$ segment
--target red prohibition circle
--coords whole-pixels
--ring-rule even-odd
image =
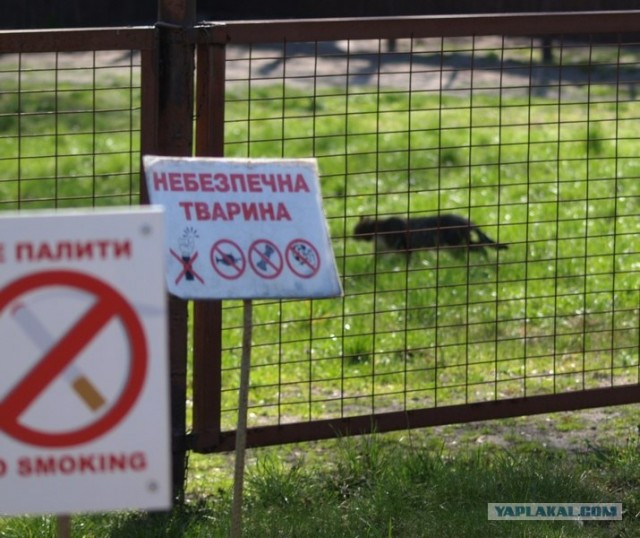
[[[32,445],[44,447],[69,447],[91,441],[113,429],[127,414],[133,406],[141,392],[147,371],[148,353],[144,330],[136,313],[126,299],[116,290],[106,283],[89,275],[74,271],[60,270],[34,273],[14,281],[0,291],[0,312],[23,294],[49,286],[65,286],[79,289],[95,296],[97,300],[95,305],[77,322],[75,326],[43,360],[30,371],[0,403],[0,428],[16,439]],[[92,337],[113,318],[118,318],[124,327],[130,346],[130,372],[124,387],[115,404],[98,420],[80,429],[56,433],[42,432],[19,423],[20,415],[31,403],[66,367],[89,342]]]
[[[306,240],[301,238],[290,241],[286,248],[286,258],[287,264],[293,273],[302,278],[309,278],[313,277],[318,273],[320,266],[320,257],[318,251],[313,244]],[[310,251],[315,258],[315,264],[305,259],[299,251],[294,247],[300,246]],[[302,265],[308,268],[308,271],[302,271],[293,264],[291,259],[292,255],[294,259],[299,260]]]
[[[244,273],[246,265],[246,260],[244,254],[238,245],[233,241],[225,239],[221,239],[214,244],[211,249],[210,254],[211,263],[214,270],[222,277],[227,280],[234,280],[240,278]],[[220,250],[223,244],[228,248],[232,249],[231,253],[226,253]],[[230,268],[229,273],[219,267],[219,262]],[[239,256],[237,260],[234,256],[233,249]]]
[[[249,248],[249,259],[251,267],[258,276],[264,279],[274,279],[280,275],[283,269],[283,262],[282,255],[276,245],[270,241],[265,239],[260,239],[253,242]],[[271,261],[269,257],[263,254],[259,249],[259,245],[265,245],[270,248],[272,253],[276,255],[277,262]],[[269,274],[267,267],[270,267],[273,273]],[[256,255],[259,259],[258,262],[254,262]],[[263,263],[263,268],[258,264]]]

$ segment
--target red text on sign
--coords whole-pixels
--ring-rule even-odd
[[[265,192],[276,193],[287,192],[285,193],[311,192],[303,174],[298,173],[295,177],[291,174],[239,173],[209,173],[153,172],[153,187],[155,191],[194,192],[205,192],[236,193],[240,192],[259,193]]]
[[[203,202],[180,202],[179,205],[184,211],[184,216],[187,221],[195,220],[202,221],[231,221],[235,220],[256,221],[292,221],[291,216],[285,204],[281,203],[274,204],[269,202],[265,203],[252,202],[242,203],[233,202],[223,203],[215,202],[211,204]]]
[[[2,477],[6,474],[7,470],[7,466],[6,462],[2,459],[0,459],[0,477]]]
[[[20,242],[15,245],[15,253],[16,261],[20,262],[25,261],[30,262],[71,260],[82,260],[128,259],[132,256],[130,240],[122,241],[106,240],[72,241],[62,241],[51,243],[44,242],[38,243]]]
[[[137,451],[130,453],[116,453],[73,455],[69,454],[28,457],[22,457],[17,460],[17,474],[22,477],[65,475],[114,473],[119,472],[141,472],[147,468],[146,453]]]

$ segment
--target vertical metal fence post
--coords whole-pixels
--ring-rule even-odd
[[[158,0],[158,20],[160,55],[158,110],[158,148],[160,155],[187,156],[192,155],[193,105],[194,46],[190,38],[195,22],[195,0]],[[182,500],[184,493],[186,454],[186,407],[188,318],[186,301],[170,296],[169,303],[170,333],[169,338],[170,352],[172,443],[173,461],[173,489],[176,500]]]
[[[221,353],[222,305],[221,301],[201,300],[194,303],[193,336],[193,442],[189,447],[198,452],[210,452],[219,443],[221,428],[220,414],[222,381],[221,376]],[[201,156],[209,156],[220,157],[224,155],[225,62],[225,46],[217,44],[200,44],[197,50],[196,129],[196,155]]]

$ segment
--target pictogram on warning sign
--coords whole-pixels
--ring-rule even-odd
[[[210,255],[213,268],[219,275],[228,280],[234,280],[240,278],[245,271],[246,265],[246,258],[240,247],[234,242],[230,240],[222,239],[213,244]]]
[[[0,429],[17,440],[33,445],[44,447],[69,447],[88,442],[102,436],[116,426],[134,405],[142,389],[147,368],[147,346],[143,328],[134,309],[121,294],[107,283],[83,273],[67,270],[51,270],[31,274],[13,281],[0,291],[0,315],[6,308],[11,313],[8,319],[13,320],[41,350],[42,355],[37,362],[9,391],[0,402]],[[123,389],[114,401],[107,402],[92,382],[74,364],[81,352],[87,348],[113,320],[119,322],[123,328],[129,353],[129,369]],[[45,431],[24,424],[21,418],[26,411],[59,376],[68,381],[69,387],[94,411],[101,410],[94,421],[70,431]],[[57,340],[49,334],[36,315],[25,303],[24,297],[31,293],[62,286],[75,291],[79,290],[92,297],[94,304],[86,311],[79,311],[72,327]]]
[[[258,276],[267,279],[272,279],[278,277],[282,271],[284,263],[282,255],[280,251],[276,245],[270,241],[265,239],[260,239],[253,242],[249,248],[249,260],[252,268]]]
[[[184,277],[188,281],[196,279],[204,285],[204,281],[200,275],[194,270],[193,265],[200,253],[196,252],[187,256],[179,256],[173,249],[169,249],[172,256],[180,262],[182,268],[175,280],[175,284],[178,284]]]
[[[320,256],[317,249],[309,242],[303,239],[295,239],[288,244],[286,250],[286,256],[287,264],[293,273],[302,278],[310,278],[316,275],[320,268]]]

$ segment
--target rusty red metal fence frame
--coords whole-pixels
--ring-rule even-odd
[[[327,212],[346,292],[340,304],[278,302],[256,305],[254,377],[248,443],[249,447],[634,402],[638,401],[638,304],[631,283],[638,254],[635,225],[637,194],[627,127],[640,119],[633,95],[638,78],[637,31],[640,14],[618,13],[515,15],[380,19],[212,23],[198,33],[197,154],[212,156],[288,157],[315,156],[320,165]],[[482,220],[488,234],[510,243],[509,256],[501,251],[491,262],[451,261],[446,254],[429,255],[405,268],[377,262],[349,236],[362,212],[378,218],[416,216],[429,212],[453,211]],[[194,408],[190,447],[201,452],[232,450],[237,377],[238,305],[211,302],[194,305]],[[608,284],[599,284],[588,268],[602,261],[613,270]],[[578,268],[569,268],[568,247],[579,242]],[[577,181],[581,191],[570,194],[566,182]],[[606,161],[612,165],[610,177],[597,166]],[[581,158],[568,148],[582,145]],[[552,52],[540,50],[551,38]],[[572,231],[573,223],[582,220],[584,227]],[[437,203],[423,202],[426,195],[437,198]],[[571,167],[583,173],[569,178]],[[631,297],[623,307],[619,295]],[[563,286],[572,278],[577,288]],[[547,120],[542,113],[555,106]],[[456,292],[464,298],[452,304]]]

